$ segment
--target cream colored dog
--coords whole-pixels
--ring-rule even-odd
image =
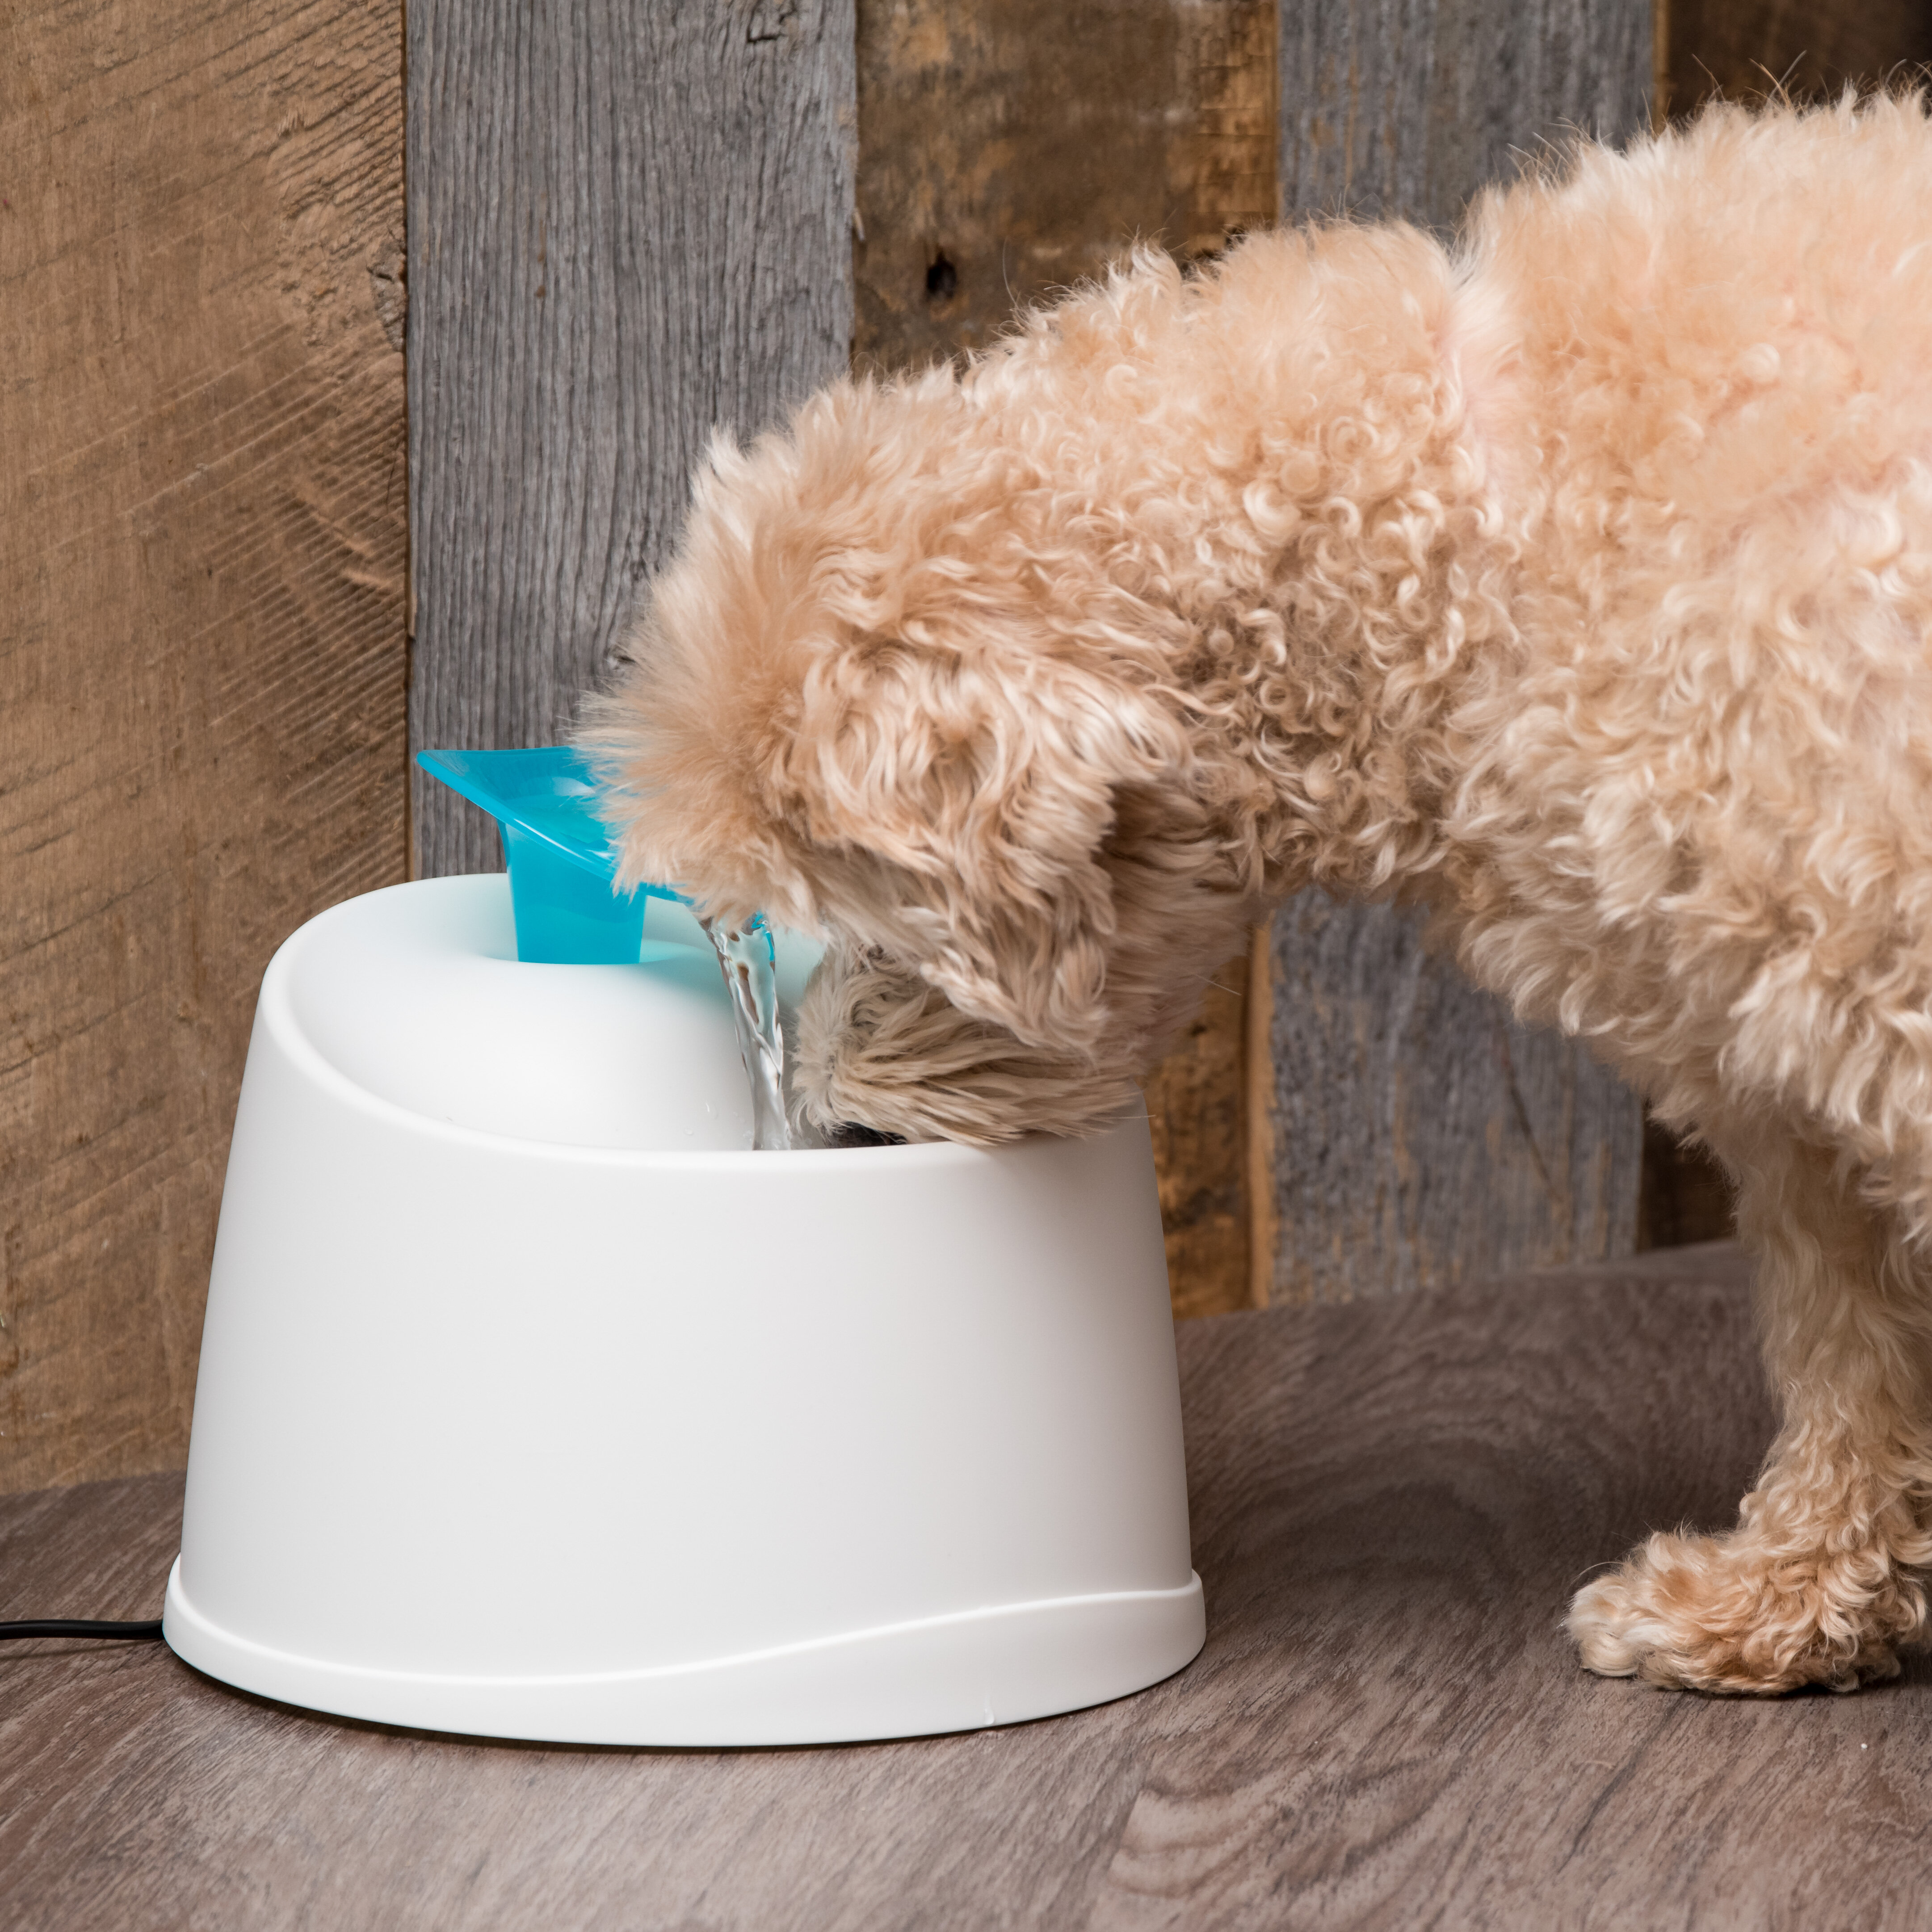
[[[911,1138],[1090,1131],[1121,1108],[1252,922],[1306,885],[1426,902],[1472,975],[1528,1016],[1586,1036],[1735,1175],[1784,1424],[1731,1534],[1657,1535],[1575,1600],[1570,1624],[1591,1669],[1712,1689],[1766,1691],[1885,1676],[1926,1627],[1932,1481],[1932,126],[1910,99],[1813,112],[1712,111],[1688,130],[1485,196],[1455,252],[1409,228],[1334,226],[1254,238],[1198,278],[1154,255],[1039,314],[962,374],[836,384],[748,452],[714,451],[679,558],[663,575],[588,739],[623,792],[628,874],[686,882],[716,913],[764,909],[832,942],[802,1014],[798,1088],[806,1114]]]

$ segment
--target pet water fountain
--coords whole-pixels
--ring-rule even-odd
[[[1092,1140],[754,1151],[752,1099],[718,958],[694,917],[667,888],[619,898],[588,773],[567,751],[423,754],[422,762],[497,818],[510,873],[412,882],[348,901],[308,922],[273,957],[261,988],[224,1186],[195,1403],[182,1548],[166,1590],[164,1636],[184,1660],[220,1680],[290,1703],[399,1726],[560,1742],[674,1746],[823,1742],[967,1729],[1066,1711],[1135,1691],[1180,1669],[1203,1641],[1202,1586],[1191,1569],[1174,1352],[1148,1128],[1135,1118]],[[781,1010],[794,1007],[818,949],[783,932],[768,939]]]

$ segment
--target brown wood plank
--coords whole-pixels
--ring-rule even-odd
[[[158,1924],[483,1927],[934,1928],[1912,1927],[1932,1876],[1932,1670],[1919,1658],[1893,1686],[1763,1703],[1672,1695],[1582,1674],[1557,1620],[1578,1578],[1652,1526],[1726,1521],[1772,1427],[1755,1365],[1743,1264],[1723,1246],[1418,1298],[1230,1316],[1180,1328],[1196,1562],[1208,1591],[1208,1649],[1167,1684],[1099,1710],[982,1734],[832,1750],[659,1753],[494,1744],[328,1720],[225,1690],[153,1647],[43,1643],[0,1650],[0,1925],[103,1931]],[[152,1611],[175,1540],[178,1488],[163,1478],[0,1502],[0,1613]]]
[[[684,518],[692,469],[716,427],[755,432],[848,362],[851,336],[853,0],[746,0],[694,7],[564,4],[561,0],[426,0],[409,8],[411,496],[416,615],[410,711],[412,746],[507,746],[556,742],[570,726],[582,693],[599,680],[649,572],[664,559]],[[499,867],[494,826],[442,787],[422,779],[416,789],[416,869],[428,876]]]
[[[1848,86],[1865,89],[1898,82],[1914,82],[1932,57],[1932,12],[1919,0],[1866,0],[1856,8],[1821,4],[1819,0],[1670,0],[1666,59],[1667,110],[1673,117],[1686,114],[1714,94],[1736,100],[1757,100],[1780,88],[1799,100],[1832,98]]]
[[[1628,1255],[1635,1244],[1642,1144],[1641,1103],[1573,1042],[1515,1026],[1500,1004],[1471,990],[1450,962],[1423,954],[1414,920],[1388,906],[1336,906],[1311,893],[1284,908],[1273,925],[1270,1064],[1256,1070],[1252,1084],[1268,1099],[1276,1175],[1272,1201],[1253,1203],[1270,1299],[1338,1298],[1434,1286],[1496,1270]],[[1408,218],[1449,232],[1474,193],[1577,128],[1615,142],[1648,125],[1653,49],[1650,0],[1519,0],[1487,8],[1406,0],[1393,9],[1358,0],[1281,0],[1280,179],[1284,218],[1338,213]]]
[[[1219,1313],[1247,1305],[1251,1288],[1250,1219],[1244,1155],[1247,1130],[1244,1072],[1244,1015],[1248,990],[1249,960],[1240,956],[1221,967],[1184,1039],[1144,1083],[1157,1172],[1172,1306],[1178,1317]]]
[[[1646,1112],[1636,1244],[1636,1252],[1732,1238],[1736,1228],[1733,1192],[1731,1183],[1715,1156],[1664,1127]]]
[[[402,249],[400,12],[392,0],[324,0],[267,10],[227,0],[25,0],[9,8],[0,79],[0,1490],[178,1464],[184,1455],[218,1192],[256,984],[273,947],[313,911],[404,875],[404,419],[399,279]]]
[[[1220,249],[1232,233],[1272,222],[1275,214],[1274,4],[1264,0],[1088,0],[1046,9],[1028,0],[860,0],[857,14],[859,134],[854,364],[862,370],[898,370],[986,346],[1019,306],[1096,274],[1138,241],[1192,260]],[[1231,963],[1185,1038],[1148,1082],[1174,1308],[1191,1316],[1247,1306],[1251,1295],[1243,1004],[1245,964]]]
[[[1082,0],[1046,9],[1028,0],[862,0],[858,11],[860,237],[854,246],[859,366],[907,368],[986,345],[1018,307],[1098,272],[1138,240],[1166,247],[1184,259],[1220,248],[1230,230],[1267,224],[1275,215],[1272,0]]]

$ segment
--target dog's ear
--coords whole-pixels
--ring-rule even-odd
[[[1121,788],[1170,782],[1186,760],[1186,738],[1177,719],[1129,679],[1060,660],[1048,651],[982,652],[884,642],[837,656],[809,680],[783,786],[809,842],[820,902],[857,934],[882,940],[964,1012],[998,1023],[1028,1044],[1080,1053],[1096,1045],[1106,1024],[1108,958],[1117,916],[1107,859]]]

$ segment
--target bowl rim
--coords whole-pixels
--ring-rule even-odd
[[[296,1070],[342,1104],[394,1129],[447,1144],[581,1166],[673,1172],[735,1172],[755,1168],[802,1175],[832,1171],[856,1178],[885,1168],[907,1172],[1003,1162],[1028,1147],[1059,1144],[1065,1137],[1036,1133],[990,1146],[942,1140],[884,1145],[779,1150],[638,1148],[550,1141],[506,1134],[438,1118],[374,1092],[341,1070],[309,1036],[295,1010],[294,983],[305,940],[315,928],[358,901],[411,886],[442,884],[442,880],[406,880],[339,902],[304,922],[278,946],[264,973],[257,1002],[256,1025],[266,1030]],[[1099,1139],[1148,1118],[1144,1109],[1130,1107],[1088,1138]],[[548,970],[598,970],[608,968],[551,967]],[[498,874],[462,874],[452,878],[501,877]]]

